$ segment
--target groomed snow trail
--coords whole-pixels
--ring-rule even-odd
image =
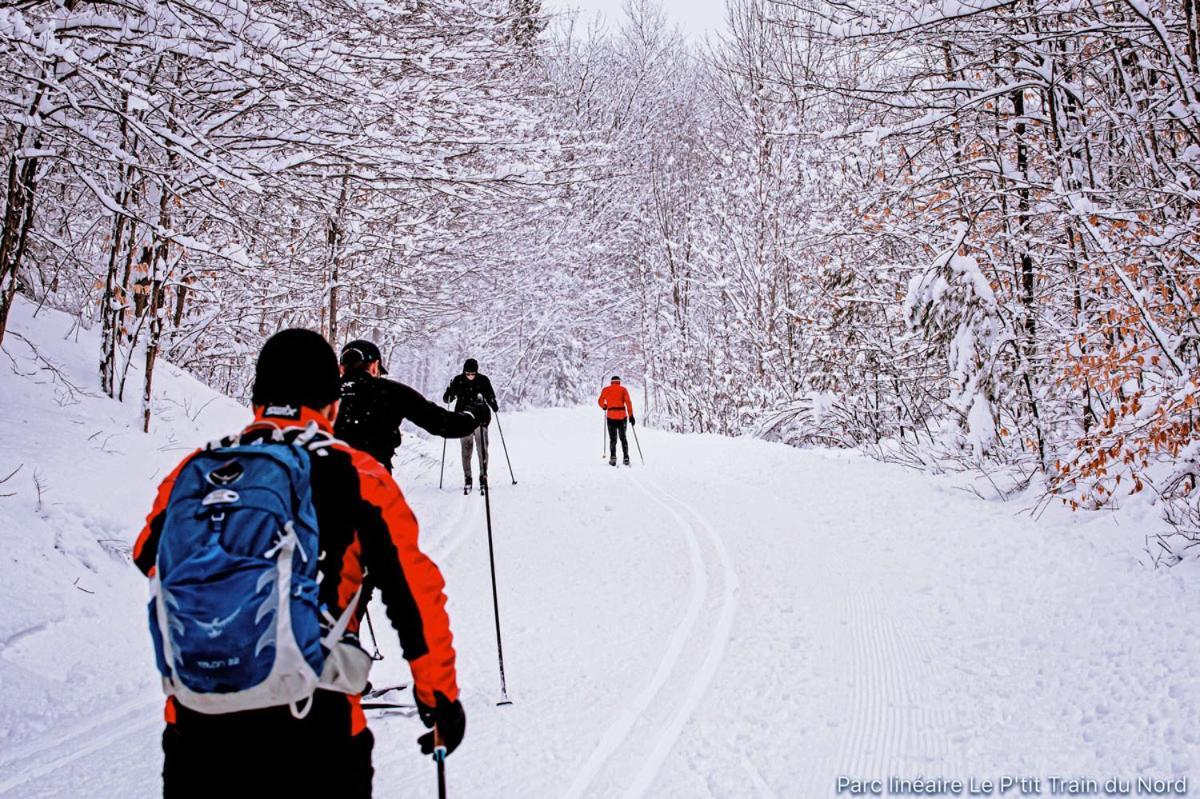
[[[984,502],[944,481],[843,452],[804,452],[756,441],[670,434],[639,428],[648,465],[613,469],[595,451],[596,414],[581,409],[534,411],[503,418],[520,484],[511,487],[494,437],[492,496],[508,685],[516,704],[500,708],[483,523],[444,558],[470,716],[470,743],[451,758],[451,785],[472,796],[657,797],[833,797],[838,775],[860,778],[1077,774],[1187,775],[1198,763],[1187,718],[1199,705],[1180,652],[1198,652],[1186,629],[1196,601],[1184,574],[1147,574],[1130,556],[1128,532],[1052,512],[1036,524],[1015,504]],[[407,752],[412,723],[388,719],[377,725],[379,739],[399,738],[400,752],[379,758],[379,781],[412,796],[430,789],[432,772]],[[450,518],[467,497],[434,490],[437,464],[426,456],[398,470],[422,519]],[[446,474],[461,474],[453,447]]]
[[[650,680],[612,722],[567,791],[566,797],[581,797],[596,787],[604,767],[622,747],[631,749],[633,758],[641,758],[640,767],[622,793],[613,784],[600,795],[642,796],[650,786],[686,724],[708,688],[728,641],[736,605],[737,579],[721,539],[703,522],[688,520],[695,512],[657,487],[649,488],[644,480],[632,476],[633,485],[670,516],[687,545],[690,567],[689,596],[686,614],[675,629]],[[633,735],[642,718],[657,719],[657,728]],[[703,612],[707,630],[700,634],[697,628]],[[714,582],[723,587],[718,596],[711,588]],[[666,690],[670,681],[678,684],[679,690]],[[624,774],[625,768],[618,768],[618,786]]]
[[[458,447],[447,446],[446,490],[437,490],[441,441],[407,435],[396,474],[422,525],[423,546],[444,570],[469,724],[466,744],[448,760],[449,795],[477,797],[831,797],[838,778],[1108,775],[1189,776],[1200,774],[1200,740],[1194,726],[1200,703],[1192,671],[1199,655],[1194,572],[1147,573],[1130,557],[1132,535],[1102,516],[1073,519],[1054,510],[1035,523],[1014,504],[983,502],[942,480],[841,452],[800,451],[758,441],[679,435],[638,427],[648,463],[611,469],[595,447],[599,411],[565,408],[502,416],[519,485],[511,485],[497,432],[493,433],[491,476],[496,563],[510,705],[501,708],[483,498],[462,495]],[[6,619],[0,651],[0,709],[7,726],[0,751],[0,797],[151,797],[158,794],[160,705],[144,622],[144,581],[118,559],[74,570],[75,557],[98,557],[80,542],[55,553],[47,542],[48,559],[33,580],[1,572],[22,615]],[[125,431],[102,455],[69,439],[106,422],[85,403],[68,420],[47,409],[20,447],[22,460],[55,473],[56,486],[96,482],[89,500],[15,518],[38,529],[83,524],[72,536],[133,537],[153,486],[144,485],[193,443],[225,431],[234,409],[227,408],[199,434],[182,428],[164,444]],[[434,766],[416,752],[419,721],[397,714],[373,720],[377,796],[433,796]],[[407,681],[408,674],[381,607],[373,613],[385,659],[372,675],[377,684]],[[190,383],[179,407],[199,408],[210,396]],[[76,591],[76,570],[106,599]],[[2,396],[22,398],[10,377]],[[80,357],[77,370],[90,375],[92,359]],[[38,440],[66,442],[44,454]]]
[[[22,787],[32,785],[47,778],[57,780],[60,774],[70,772],[78,762],[87,760],[111,747],[116,747],[132,738],[140,744],[160,729],[159,721],[161,714],[161,698],[156,696],[143,698],[124,703],[77,724],[69,725],[51,735],[35,739],[0,755],[0,795],[5,795]]]

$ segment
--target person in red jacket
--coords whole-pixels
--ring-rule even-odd
[[[636,424],[631,398],[626,388],[621,385],[620,377],[613,375],[610,385],[603,389],[599,397],[598,404],[606,412],[610,449],[610,465],[616,466],[616,443],[619,436],[623,452],[623,464],[630,466],[630,460],[626,434],[626,419],[631,426]]]
[[[440,570],[418,547],[418,522],[390,473],[373,457],[332,437],[332,426],[338,412],[339,382],[338,360],[326,339],[313,331],[294,329],[275,334],[264,346],[258,359],[253,394],[254,422],[216,447],[299,433],[304,436],[319,540],[319,600],[337,616],[364,589],[347,631],[354,636],[372,591],[378,588],[411,670],[418,713],[427,727],[435,727],[448,753],[456,748],[465,734],[465,717],[456,680],[455,655]],[[361,706],[361,697],[318,688],[303,719],[295,717],[289,705],[219,714],[197,713],[168,696],[165,709],[163,797],[279,795],[371,797],[373,739]],[[156,553],[174,483],[193,452],[162,482],[151,512],[133,548],[134,563],[147,577],[156,574]],[[433,753],[435,736],[431,732],[418,739],[423,752]]]

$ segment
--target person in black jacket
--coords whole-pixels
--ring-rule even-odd
[[[455,410],[460,411],[475,407],[484,412],[489,406],[492,412],[498,411],[498,405],[493,388],[487,376],[479,373],[477,359],[471,358],[465,361],[462,373],[453,378],[444,394],[444,402],[456,401]],[[472,486],[471,461],[473,448],[478,444],[480,489],[481,493],[487,490],[488,443],[488,426],[490,422],[490,413],[487,419],[480,422],[473,436],[466,436],[461,439],[462,462],[464,474],[464,493],[470,493]]]
[[[395,451],[401,442],[400,425],[405,418],[432,434],[447,438],[470,437],[485,415],[490,416],[484,403],[465,403],[453,413],[429,401],[412,387],[381,377],[386,373],[378,347],[370,341],[356,340],[344,345],[340,358],[342,373],[340,388],[341,404],[334,431],[337,438],[373,456],[391,472]]]

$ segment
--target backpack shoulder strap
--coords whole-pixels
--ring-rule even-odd
[[[319,456],[325,456],[328,448],[338,444],[345,444],[338,438],[323,430],[313,421],[303,428],[293,428],[283,432],[283,440],[288,443],[293,444]]]

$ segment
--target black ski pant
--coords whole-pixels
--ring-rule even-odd
[[[346,695],[322,690],[315,694],[311,711],[304,719],[295,719],[287,706],[217,715],[200,714],[176,704],[176,721],[167,725],[163,735],[163,799],[213,799],[217,797],[325,797],[341,799],[370,799],[373,770],[371,760],[373,738],[369,729],[351,736],[350,704]]]
[[[609,418],[607,420],[610,449],[610,459],[615,459],[616,455],[616,443],[619,436],[624,458],[629,458],[629,451],[626,434],[627,422],[626,418],[617,419]]]

